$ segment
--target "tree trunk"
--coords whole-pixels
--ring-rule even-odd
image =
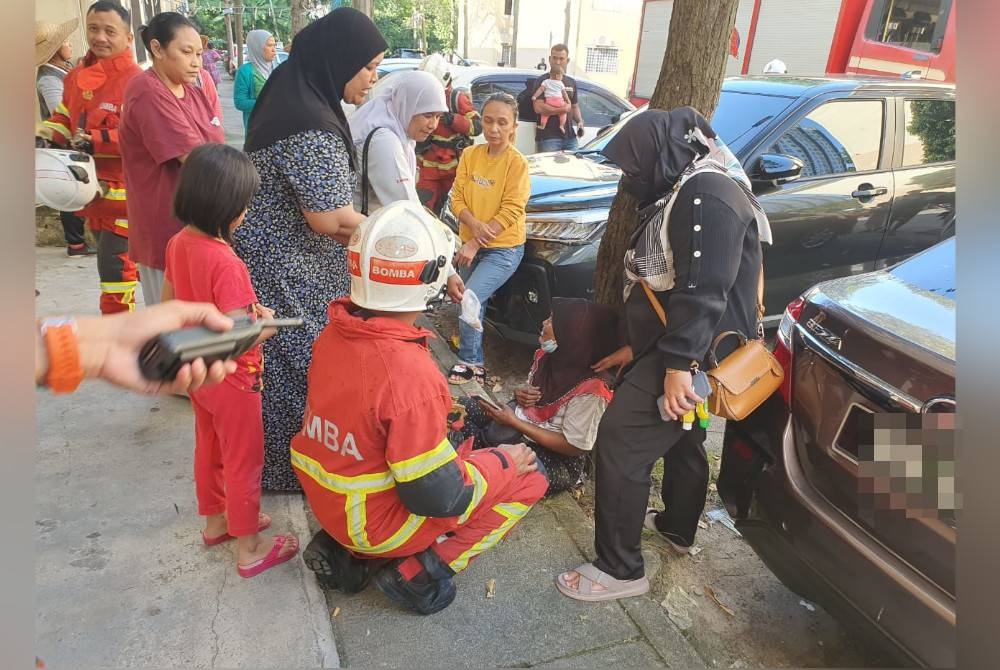
[[[313,4],[310,0],[291,0],[291,40],[294,45],[294,36],[303,28],[308,24],[308,11]]]
[[[692,106],[710,119],[718,100],[725,69],[727,49],[735,19],[738,0],[674,0],[666,48],[660,74],[648,107],[658,109],[670,109],[681,106]],[[594,283],[596,302],[621,308],[623,300],[623,260],[628,240],[635,228],[637,202],[631,195],[619,189],[612,206],[609,217],[599,248]]]
[[[236,56],[235,61],[237,70],[243,63],[243,51],[244,35],[243,26],[244,4],[243,0],[235,0],[235,6],[234,10],[235,14],[235,42]]]
[[[372,18],[374,6],[374,0],[355,0],[352,4],[354,8]]]
[[[512,7],[512,37],[510,61],[509,65],[512,67],[517,67],[518,32],[519,26],[519,18],[520,0],[513,0]]]

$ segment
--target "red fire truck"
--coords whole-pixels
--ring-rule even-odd
[[[789,74],[814,75],[841,73],[918,77],[938,81],[955,82],[955,16],[957,0],[786,0],[740,0],[729,50],[726,75],[759,74],[770,60],[778,59],[785,63]],[[644,0],[636,64],[628,96],[638,105],[648,101],[658,77],[666,45],[673,0]]]

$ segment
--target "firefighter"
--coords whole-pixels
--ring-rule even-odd
[[[419,69],[430,73],[439,79],[444,86],[448,109],[429,138],[417,144],[416,150],[419,173],[417,184],[417,193],[422,203],[436,214],[440,213],[455,178],[460,154],[464,148],[473,144],[474,138],[482,133],[481,119],[468,95],[463,91],[453,87],[450,65],[441,54],[431,54],[421,62]]]
[[[125,200],[126,196],[118,135],[124,86],[129,80],[142,71],[135,61],[132,50],[133,38],[130,13],[115,1],[100,0],[91,5],[86,14],[86,32],[89,50],[79,65],[66,75],[62,101],[36,133],[46,144],[72,148],[92,154],[103,197],[99,197],[78,212],[83,217],[97,240],[97,258],[101,287],[100,310],[105,314],[133,310],[138,277],[136,265],[128,257],[128,226]]]
[[[322,529],[312,540],[302,557],[324,586],[350,593],[363,589],[373,574],[376,585],[386,596],[423,615],[447,608],[457,593],[452,578],[484,551],[497,544],[545,493],[549,482],[533,452],[523,444],[471,451],[471,439],[455,449],[447,437],[447,417],[453,406],[447,382],[427,348],[431,333],[413,325],[428,303],[438,295],[452,269],[453,233],[416,203],[402,200],[380,209],[353,233],[348,250],[351,296],[330,303],[328,324],[317,338],[308,377],[308,394],[302,430],[291,441],[291,462]]]

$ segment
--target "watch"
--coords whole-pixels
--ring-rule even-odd
[[[43,383],[55,394],[70,393],[76,390],[84,376],[77,339],[77,327],[74,317],[45,317],[40,324],[40,334],[45,345],[48,362],[48,370]]]

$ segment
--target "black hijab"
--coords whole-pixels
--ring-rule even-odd
[[[343,139],[354,167],[352,138],[341,102],[346,84],[368,63],[387,48],[387,43],[371,19],[361,12],[352,8],[342,7],[304,27],[294,38],[294,47],[286,63],[275,69],[260,93],[250,117],[244,150],[250,152],[265,148],[291,135],[309,130],[323,130],[339,134]]]
[[[681,107],[670,111],[650,109],[638,115],[624,126],[601,152],[611,160],[623,171],[622,186],[644,204],[670,190],[684,171],[698,158],[707,154],[710,148],[690,136],[689,132],[697,126],[707,138],[715,139],[717,135],[708,122],[698,111],[691,107]]]
[[[581,298],[553,298],[552,303],[552,329],[558,345],[555,351],[540,358],[532,374],[532,384],[540,389],[541,395],[537,405],[542,407],[556,401],[586,379],[602,377],[591,369],[591,365],[618,349],[618,321],[616,312],[610,308]]]

